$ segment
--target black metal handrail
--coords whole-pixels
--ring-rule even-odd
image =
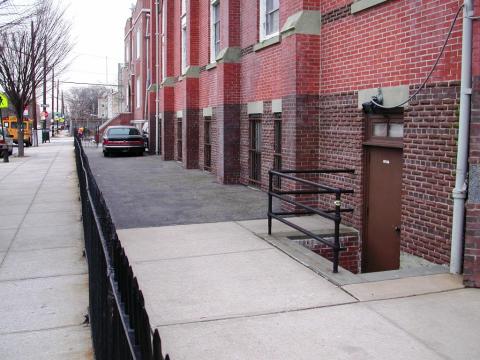
[[[340,251],[346,250],[340,245],[340,226],[342,218],[340,213],[353,212],[353,208],[342,208],[341,198],[342,194],[352,194],[355,192],[350,189],[336,188],[305,179],[300,178],[291,174],[323,175],[330,174],[354,174],[354,169],[316,169],[314,170],[269,170],[269,177],[268,206],[268,234],[271,235],[272,229],[272,219],[275,219],[330,247],[333,251],[333,272],[338,273],[339,257]],[[322,217],[334,221],[334,240],[333,242],[320,235],[314,233],[285,219],[285,216],[301,215],[316,214]],[[327,194],[335,194],[334,209],[319,209],[296,200],[288,195],[324,195]],[[306,185],[312,189],[306,190],[292,190],[282,191],[282,189],[276,188],[273,181],[274,177],[287,179],[300,184]],[[273,198],[275,198],[305,210],[306,211],[273,211]],[[277,181],[283,185],[285,182]]]
[[[169,360],[169,356],[162,357],[161,340],[157,329],[152,332],[143,296],[124,250],[121,245],[107,207],[102,195],[92,174],[80,140],[75,137],[75,151],[82,205],[82,218],[84,230],[85,246],[89,272],[89,316],[92,332],[92,337],[96,359]]]

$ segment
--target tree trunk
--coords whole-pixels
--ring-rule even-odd
[[[24,135],[23,116],[23,109],[19,114],[17,111],[17,124],[18,144],[18,157],[23,157],[24,155]]]

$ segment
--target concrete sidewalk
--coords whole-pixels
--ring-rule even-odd
[[[83,244],[83,232],[80,220],[81,215],[72,138],[54,138],[50,144],[43,144],[39,147],[25,149],[25,158],[11,157],[9,163],[0,163],[0,359],[93,359],[89,327],[82,325],[88,306],[88,282],[86,261],[82,256]]]
[[[445,274],[336,286],[260,238],[251,230],[259,227],[259,220],[251,221],[215,223],[119,230],[118,234],[132,265],[144,295],[152,327],[159,327],[165,351],[174,359],[416,359],[472,359],[480,357],[480,344],[477,337],[480,332],[480,291],[476,289],[463,289],[461,278]],[[282,224],[274,223],[274,231],[285,231]]]

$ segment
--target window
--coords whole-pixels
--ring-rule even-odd
[[[127,41],[125,48],[125,62],[128,63],[130,62],[130,47],[128,42]]]
[[[141,107],[141,83],[140,78],[137,78],[136,85],[136,107],[139,108]]]
[[[113,128],[108,131],[108,135],[109,137],[120,136],[137,135],[141,135],[140,134],[139,130],[135,128],[130,128],[127,127],[123,128]]]
[[[253,184],[259,185],[261,180],[261,146],[262,148],[261,131],[262,128],[261,123],[261,118],[259,117],[251,116],[250,119],[249,133],[250,137],[249,162],[249,172],[250,182]]]
[[[186,72],[187,64],[187,27],[186,16],[184,13],[181,18],[181,64],[182,74]]]
[[[366,125],[367,126],[366,133],[366,144],[381,143],[383,144],[388,143],[402,143],[404,134],[403,113],[403,109],[395,110],[381,114],[369,114]]]
[[[162,18],[162,32],[161,36],[162,58],[162,79],[164,79],[167,77],[166,70],[166,65],[167,57],[166,50],[167,52],[166,42],[167,18],[166,14],[167,10],[167,1],[163,1]]]
[[[279,0],[260,0],[260,40],[264,40],[274,36],[278,34],[279,30]]]
[[[211,171],[211,118],[209,117],[205,117],[204,122],[204,170]]]
[[[178,161],[182,161],[182,118],[178,118],[177,121],[177,159]]]
[[[141,46],[141,33],[140,28],[138,28],[136,34],[136,57],[137,59],[140,58]]]
[[[220,50],[220,1],[215,1],[217,2],[212,3],[211,10],[211,63],[214,63],[218,54]]]

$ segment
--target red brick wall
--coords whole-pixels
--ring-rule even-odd
[[[342,216],[345,222],[361,230],[363,222],[364,150],[362,143],[364,141],[366,116],[357,107],[357,92],[348,92],[323,96],[320,103],[319,156],[318,168],[323,169],[355,169],[355,175],[337,175],[323,176],[319,179],[328,185],[354,190],[354,195],[342,195],[342,201],[346,207],[353,207],[355,210],[353,214],[343,214]],[[320,204],[322,208],[332,208],[333,197],[329,196],[320,196]]]
[[[339,261],[339,265],[345,269],[355,274],[360,272],[360,253],[361,255],[360,249],[359,240],[358,236],[351,235],[349,236],[341,236],[340,239],[341,246],[343,246],[346,250],[340,252]],[[331,261],[333,261],[333,251],[328,245],[318,244],[312,247],[309,247],[312,251],[322,256]]]
[[[402,0],[392,0],[353,15],[349,11],[341,12],[341,16],[332,16],[328,13],[335,9],[341,9],[349,1],[323,1],[322,12],[323,16],[321,41],[322,93],[331,93],[383,86],[393,86],[403,84],[412,85],[421,83],[432,66],[445,38],[448,28],[461,1],[455,0],[420,1]],[[437,69],[431,78],[431,82],[458,80],[460,76],[461,34],[461,21],[457,21],[454,31]]]
[[[428,87],[412,100],[405,113],[404,124],[404,153],[401,246],[402,250],[422,257],[435,263],[448,264],[450,257],[451,228],[453,204],[451,194],[455,184],[456,142],[458,126],[459,85],[456,81],[451,83],[441,83]]]

